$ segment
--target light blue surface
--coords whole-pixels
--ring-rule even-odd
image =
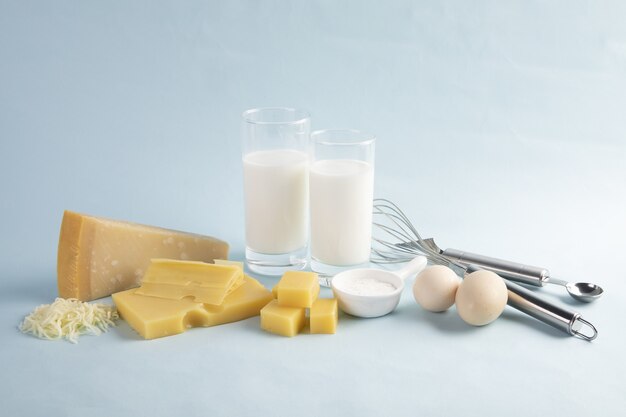
[[[3,268],[0,279],[1,389],[3,414],[26,416],[317,415],[618,416],[626,409],[624,338],[626,211],[626,6],[625,2],[539,1],[338,2],[14,1],[0,0],[0,251]],[[149,342],[143,341],[124,323],[106,335],[82,338],[79,344],[41,341],[18,333],[16,324],[38,304],[51,302],[56,294],[55,256],[62,210],[66,209],[214,235],[231,241],[235,258],[243,254],[243,221],[239,131],[240,113],[247,108],[274,105],[302,107],[311,111],[313,128],[354,127],[377,134],[376,195],[398,201],[426,236],[435,236],[444,247],[454,247],[549,267],[561,279],[597,281],[607,290],[604,298],[592,305],[572,304],[559,287],[542,289],[546,296],[582,313],[600,329],[599,338],[591,344],[568,337],[510,308],[494,324],[478,329],[465,326],[453,311],[433,315],[418,308],[407,290],[397,312],[381,319],[359,320],[343,316],[336,336],[304,335],[285,340],[259,331],[258,318]]]

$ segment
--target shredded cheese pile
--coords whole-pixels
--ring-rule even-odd
[[[78,337],[82,334],[100,335],[101,333],[106,332],[108,328],[116,325],[115,321],[119,318],[118,314],[114,306],[103,304],[93,304],[82,302],[76,299],[69,299],[57,298],[52,304],[42,305],[36,308],[19,326],[20,331],[31,334],[41,339],[54,340],[64,338],[72,343],[78,343]]]

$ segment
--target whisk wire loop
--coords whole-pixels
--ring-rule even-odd
[[[418,255],[423,255],[433,264],[446,265],[461,273],[465,270],[465,268],[443,256],[433,248],[434,243],[429,244],[423,239],[415,227],[401,209],[394,203],[386,199],[374,199],[373,214],[375,218],[373,222],[372,252],[371,261],[375,263],[383,264],[404,263]]]

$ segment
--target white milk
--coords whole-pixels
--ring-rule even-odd
[[[253,251],[265,254],[279,254],[291,252],[304,247],[307,242],[308,196],[308,154],[294,150],[283,149],[281,150],[258,151],[247,154],[243,157],[246,225],[246,246]]]
[[[312,165],[310,173],[311,240],[311,254],[317,261],[331,265],[342,266],[359,264],[369,261],[371,244],[373,189],[373,167],[366,162],[355,160],[319,160]]]

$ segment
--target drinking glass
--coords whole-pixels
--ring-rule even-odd
[[[268,275],[280,275],[288,270],[301,269],[306,268],[308,245],[308,178],[309,162],[308,149],[310,130],[310,116],[306,111],[290,108],[258,108],[245,111],[242,116],[243,160],[246,236],[246,260],[250,269],[258,273]]]
[[[369,264],[371,245],[373,192],[374,182],[374,154],[375,136],[356,130],[322,130],[311,133],[312,153],[312,163],[309,174],[310,200],[311,254],[311,269],[323,276],[320,283],[327,285],[329,277],[343,270]]]

